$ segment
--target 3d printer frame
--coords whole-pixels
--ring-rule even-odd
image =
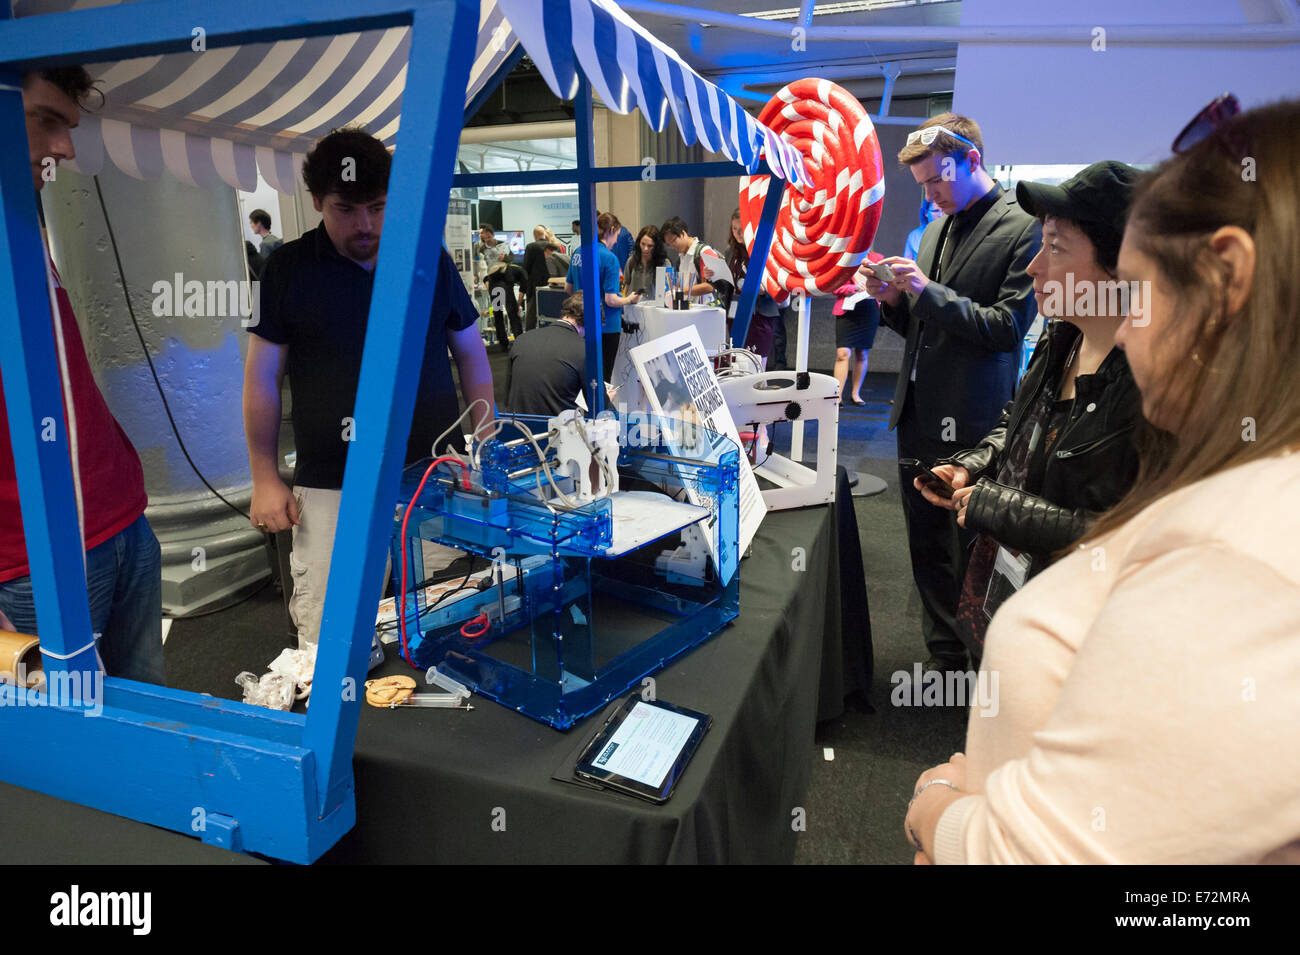
[[[404,472],[392,544],[396,605],[406,608],[400,651],[414,666],[432,667],[509,708],[563,731],[722,629],[739,613],[739,449],[728,438],[697,427],[690,451],[661,437],[686,431],[684,423],[655,418],[653,428],[638,427],[651,416],[636,412],[620,418],[606,411],[604,419],[619,424],[618,480],[625,488],[566,504],[546,491],[540,460],[549,460],[547,479],[560,492],[578,493],[577,483],[545,439],[555,433],[545,418],[513,415],[513,420],[542,439],[541,445],[493,438],[470,457],[483,467],[450,467],[434,481],[424,479],[435,467],[423,461]],[[432,541],[487,558],[494,564],[479,586],[467,583],[432,598],[423,587],[405,584],[424,580],[423,544]],[[684,534],[704,537],[714,558],[693,578],[671,571],[662,556]],[[673,500],[688,493],[698,505]]]

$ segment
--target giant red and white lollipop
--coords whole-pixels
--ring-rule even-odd
[[[842,88],[824,79],[804,78],[785,86],[765,106],[758,119],[800,151],[810,181],[802,186],[784,182],[785,190],[763,278],[764,290],[780,303],[797,289],[809,294],[829,294],[849,280],[871,247],[881,216],[884,187],[883,163],[874,125],[859,101]],[[751,250],[771,176],[742,176],[740,184],[740,207],[746,244]]]

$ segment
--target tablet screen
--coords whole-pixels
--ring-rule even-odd
[[[593,762],[593,767],[655,787],[659,788],[699,723],[698,719],[638,701]]]
[[[707,715],[661,701],[645,702],[634,694],[626,700],[606,722],[586,746],[575,767],[575,774],[581,778],[657,802],[663,802],[669,797],[709,727],[712,719]]]

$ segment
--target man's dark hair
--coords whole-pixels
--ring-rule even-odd
[[[667,239],[673,236],[690,234],[686,224],[681,217],[674,216],[665,221],[660,229],[660,235]]]
[[[249,216],[250,221],[255,223],[268,230],[271,230],[272,222],[270,215],[265,210],[259,209],[254,209]]]
[[[560,311],[562,316],[568,316],[573,318],[578,326],[584,326],[583,311],[583,293],[579,291],[563,300]]]
[[[58,88],[82,108],[89,110],[88,102],[92,93],[99,98],[94,108],[102,106],[105,100],[104,93],[94,85],[94,80],[83,66],[68,66],[30,72],[24,75],[23,82],[34,76],[46,80]]]
[[[304,184],[313,197],[322,199],[335,193],[344,201],[352,203],[368,202],[387,193],[392,156],[379,140],[360,127],[348,127],[333,131],[318,141],[306,157],[302,169]]]
[[[575,233],[579,232],[581,223],[579,219],[574,219],[576,220],[572,220],[571,225]]]
[[[494,226],[485,222],[480,224],[480,231],[485,229],[494,235],[497,231]]]

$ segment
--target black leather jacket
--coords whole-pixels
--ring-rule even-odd
[[[1140,396],[1123,351],[1113,348],[1094,374],[1076,377],[1076,397],[1068,420],[1057,439],[1045,467],[1040,496],[997,483],[998,460],[1043,387],[1058,389],[1064,367],[1079,332],[1077,326],[1058,320],[1049,324],[1013,400],[1003,409],[998,425],[974,448],[938,463],[956,463],[968,469],[974,488],[967,505],[965,528],[989,535],[1003,545],[1031,556],[1030,577],[1051,564],[1053,554],[1081,538],[1090,519],[1114,506],[1133,484],[1139,463],[1131,436],[1141,413]]]

